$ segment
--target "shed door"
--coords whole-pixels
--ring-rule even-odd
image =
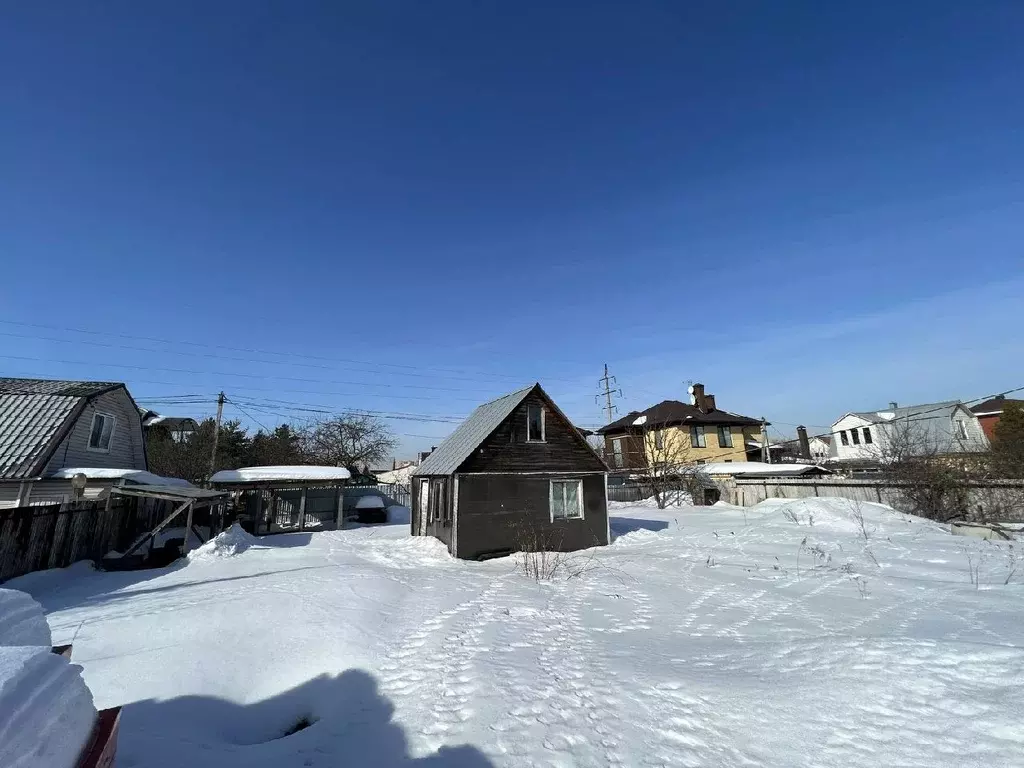
[[[430,482],[426,479],[419,480],[419,531],[420,535],[425,535],[427,523],[430,513]]]

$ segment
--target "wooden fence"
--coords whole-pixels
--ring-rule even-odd
[[[0,509],[0,582],[35,571],[64,567],[83,559],[98,559],[111,550],[123,550],[140,534],[153,528],[165,512],[164,504],[130,498],[113,498],[109,504],[104,501]]]

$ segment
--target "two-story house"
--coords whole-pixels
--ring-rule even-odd
[[[19,506],[70,497],[72,490],[67,468],[97,468],[111,470],[147,470],[146,448],[140,411],[123,383],[0,378],[0,507]]]
[[[832,424],[833,457],[839,461],[886,461],[900,455],[941,455],[982,452],[988,449],[988,440],[976,415],[958,400],[938,403],[901,407],[895,402],[890,403],[889,408],[870,412],[849,412]]]
[[[714,395],[705,394],[703,384],[695,384],[691,389],[691,404],[669,399],[641,411],[634,411],[598,430],[604,441],[605,459],[612,471],[626,471],[658,466],[758,460],[763,437],[761,420],[717,409]]]

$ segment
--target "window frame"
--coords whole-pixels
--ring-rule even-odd
[[[859,429],[855,427],[850,430],[850,435],[853,445],[858,446],[861,444]]]
[[[546,409],[543,405],[537,404],[527,404],[526,413],[526,443],[542,443],[546,442]],[[532,409],[540,409],[540,439],[530,437],[531,413]]]
[[[850,445],[849,439],[846,433],[846,430],[842,430],[837,433],[839,434],[841,445],[846,446]]]
[[[624,466],[624,454],[622,446],[622,438],[612,438],[612,452],[613,462],[616,467],[621,468]]]
[[[967,422],[961,419],[959,420],[954,420],[958,427],[958,439],[961,440],[966,441],[970,439],[968,434],[967,427]]]
[[[731,426],[720,425],[717,427],[719,446],[721,448],[733,448],[734,446],[733,436],[731,430]],[[723,435],[727,435],[727,440],[723,441]]]
[[[115,415],[105,412],[99,411],[95,411],[92,416],[87,441],[86,450],[91,452],[109,454],[112,446],[117,420]],[[93,446],[92,441],[96,426],[96,422],[97,418],[101,418],[104,422],[109,421],[111,426],[108,434],[106,447]],[[102,438],[103,429],[101,427],[100,438]]]
[[[690,425],[690,440],[691,448],[707,448],[706,431],[704,425]]]
[[[873,444],[873,437],[870,430],[870,427],[863,427],[863,441],[865,445],[869,445]]]
[[[581,520],[585,519],[585,508],[583,496],[583,478],[554,478],[549,481],[549,514],[550,522],[562,521]],[[578,515],[570,516],[560,516],[556,517],[554,504],[555,496],[555,486],[573,484],[577,486]],[[563,510],[565,507],[565,499],[563,494]]]
[[[655,450],[664,450],[665,444],[665,437],[663,429],[657,429],[654,434],[654,446]]]

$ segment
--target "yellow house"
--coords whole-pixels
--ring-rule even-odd
[[[666,400],[643,411],[633,412],[599,430],[604,439],[606,461],[612,469],[638,469],[642,467],[664,467],[697,463],[759,461],[762,438],[762,424],[760,420],[717,409],[714,396],[704,394],[702,384],[693,386],[693,404],[672,400]]]

